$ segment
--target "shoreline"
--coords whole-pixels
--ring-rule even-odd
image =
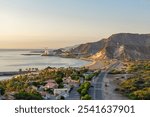
[[[92,63],[85,65],[85,67],[89,68],[87,69],[95,70],[99,70],[104,68],[108,65],[106,65],[104,60],[92,60]]]
[[[93,63],[93,61],[85,58],[72,58],[70,59],[83,60],[91,63],[85,63],[83,66],[86,66]],[[14,76],[17,76],[15,75],[11,75],[7,76],[3,75],[5,76],[0,76],[0,81],[12,79]],[[30,56],[35,55],[39,55],[37,54],[20,54],[23,55],[28,55],[26,56],[32,55]],[[64,58],[69,59],[67,57],[55,56],[56,57]],[[39,67],[39,70],[45,69],[47,67],[40,69]],[[82,67],[82,66],[78,66],[78,68]],[[60,65],[59,69],[61,67]],[[74,68],[76,68],[75,65]],[[18,70],[15,71],[18,72]],[[5,72],[4,70],[3,72]],[[19,75],[21,75],[20,73]],[[47,65],[48,65],[48,64],[47,63]],[[77,63],[77,65],[78,65],[78,64]],[[49,66],[50,66],[50,65],[49,64]],[[67,67],[67,66],[66,65],[66,67]],[[68,67],[69,67],[69,66],[68,65]],[[27,68],[28,68],[28,67],[27,66]],[[21,69],[22,69],[22,68],[21,67]],[[7,73],[7,70],[6,71]]]
[[[8,80],[13,78],[13,76],[0,76],[0,81]]]
[[[91,62],[83,66],[85,67],[88,68],[86,67],[90,68],[90,66],[95,65],[96,61],[88,58],[80,58],[78,59],[86,61]]]

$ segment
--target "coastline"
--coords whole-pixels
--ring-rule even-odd
[[[84,67],[89,68],[96,63],[96,61],[88,58],[80,58],[78,59],[86,61],[91,62],[85,65],[84,66]]]
[[[107,90],[104,90],[104,99],[122,99],[120,100],[127,99],[120,94],[116,94],[118,93],[114,92],[114,88],[115,89],[112,84],[113,82],[114,84],[115,80],[111,81],[107,76],[102,82],[102,89],[105,89],[106,87],[105,88],[105,83],[108,82],[110,86],[109,88],[107,87]],[[106,60],[96,60],[88,58],[74,58],[72,59],[76,59],[91,62],[84,65],[82,66],[84,66],[90,70],[99,70],[104,68],[108,66],[108,61]],[[9,76],[11,77],[7,78],[0,79],[0,81],[12,79],[14,76]],[[111,93],[109,92],[113,92],[113,94]],[[116,86],[116,85],[117,84],[113,85]],[[78,66],[77,68],[79,68]]]
[[[104,64],[105,63],[101,60],[98,61],[93,59],[87,58],[79,58],[79,59],[87,61],[89,61],[91,62],[85,65],[84,66],[84,67],[89,69],[92,70],[99,70],[103,68],[104,66],[105,68]]]
[[[84,66],[91,70],[99,70],[104,68],[105,66],[106,68],[105,61],[101,60],[92,60],[92,63],[86,65]]]
[[[71,66],[74,65],[75,68],[76,66],[79,67],[86,66],[87,64],[91,64],[91,60],[87,59],[83,58],[85,59],[82,58],[82,59],[77,58],[73,57],[75,58],[70,58],[71,59],[70,61],[71,61],[72,61],[72,63],[72,65],[71,62],[70,62],[69,63],[68,65],[70,65],[71,63]],[[4,80],[8,80],[14,77],[16,75],[11,75],[9,76],[0,76],[0,81]],[[37,56],[37,58],[39,54],[30,54],[31,53],[27,54],[24,54],[24,52],[21,53],[20,51],[18,54],[19,58],[21,54],[22,55],[26,57],[28,57],[30,55],[31,58],[31,56],[36,57],[36,56],[33,55],[37,55]],[[51,61],[49,61],[49,64],[47,61],[47,66],[45,63],[43,66],[45,65],[46,66],[42,68],[38,66],[38,69],[41,70],[49,66],[51,66],[51,65],[52,63],[52,68],[53,67],[55,63],[53,65],[53,61],[51,64]],[[30,68],[28,67],[32,65],[25,66],[27,67],[23,66],[18,67],[14,65],[14,70],[15,68],[16,72],[20,69],[23,69]],[[59,58],[70,59],[66,57],[58,56],[53,56],[56,57],[61,57]],[[3,68],[0,70],[4,72],[8,70],[6,69],[4,68],[3,70]],[[25,64],[28,64],[28,61],[25,61]],[[76,60],[78,61],[79,59],[79,62],[76,63]],[[71,60],[73,59],[76,59],[75,61],[73,60],[74,61]],[[68,60],[64,61],[67,63]],[[61,63],[60,66],[61,68]],[[36,62],[35,64],[37,64]],[[47,60],[47,57],[46,58]],[[81,61],[82,60],[84,61]],[[58,63],[59,65],[59,62]],[[11,68],[11,65],[10,66]],[[12,69],[9,70],[11,72],[10,70]]]
[[[13,76],[0,76],[0,81],[8,80],[13,78]]]

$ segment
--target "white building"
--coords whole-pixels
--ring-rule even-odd
[[[67,88],[64,88],[60,89],[54,89],[54,95],[57,96],[63,94],[68,94],[69,96],[69,90],[71,89]]]

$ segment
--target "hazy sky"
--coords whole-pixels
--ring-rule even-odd
[[[91,41],[95,41],[100,39],[104,37],[107,37],[114,33],[126,32],[135,33],[150,33],[150,0],[0,0],[0,48],[42,48],[46,47],[53,48],[57,48],[67,46],[74,45]]]

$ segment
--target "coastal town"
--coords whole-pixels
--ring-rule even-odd
[[[76,46],[51,50],[45,47],[45,51],[41,50],[37,50],[31,51],[26,54],[22,53],[19,55],[19,58],[25,58],[21,65],[19,62],[16,66],[12,61],[12,65],[6,65],[6,68],[10,68],[10,66],[14,66],[11,68],[13,69],[19,66],[38,66],[42,65],[47,66],[41,69],[37,67],[23,69],[22,67],[16,71],[8,71],[0,72],[0,76],[10,76],[10,79],[7,78],[0,81],[0,99],[7,100],[112,100],[145,99],[143,100],[150,99],[150,61],[149,46],[144,46],[149,40],[150,36],[146,34],[138,34],[121,33],[112,35],[107,39],[103,39],[96,42],[83,44]],[[32,58],[26,64],[24,63],[27,59]],[[38,59],[37,63],[33,63],[34,59]],[[130,48],[134,48],[134,51]],[[14,58],[14,55],[10,56]],[[69,62],[71,64],[66,64]],[[66,60],[66,63],[63,62]],[[60,65],[57,64],[60,62]],[[52,64],[50,63],[55,62]]]
[[[125,62],[115,60],[107,62],[107,64],[103,61],[103,65],[105,63],[105,67],[100,67],[103,69],[96,68],[97,64],[94,62],[88,66],[84,67],[74,67],[62,68],[48,67],[42,70],[35,68],[26,69],[26,73],[20,69],[18,73],[24,73],[13,76],[13,78],[1,81],[0,82],[0,98],[4,100],[81,100],[101,100],[110,99],[108,100],[115,99],[149,99],[149,87],[150,65],[149,61],[123,61]],[[96,69],[92,69],[94,65]],[[139,73],[144,73],[143,75]]]
[[[77,99],[77,100],[82,98],[87,99],[91,99],[91,97],[88,93],[88,89],[89,89],[91,83],[90,82],[91,78],[97,75],[99,73],[94,71],[89,71],[89,70],[83,67],[84,68],[55,68],[47,67],[46,69],[42,70],[40,70],[36,69],[36,71],[32,71],[28,73],[14,76],[12,79],[6,80],[0,82],[0,92],[2,96],[1,95],[1,99],[6,99],[10,100],[17,99],[42,99],[46,100],[71,99]],[[81,95],[77,92],[78,88],[84,83],[85,83],[85,87]]]

